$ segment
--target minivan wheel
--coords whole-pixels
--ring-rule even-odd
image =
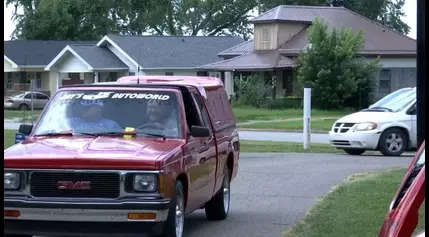
[[[344,149],[344,150],[347,154],[354,155],[360,155],[364,153],[366,151],[363,149]]]
[[[382,154],[386,156],[399,156],[405,151],[408,146],[408,140],[407,136],[401,129],[395,128],[390,128],[386,130],[382,133],[382,134],[379,141],[379,149]]]
[[[206,203],[205,208],[205,213],[208,220],[222,220],[226,219],[229,213],[230,205],[230,171],[227,166],[225,166],[224,171],[225,172],[222,187],[210,201]]]
[[[22,104],[19,106],[19,110],[29,110],[29,106],[26,104]]]
[[[164,225],[162,237],[183,237],[184,224],[185,218],[185,198],[183,185],[180,181],[176,181],[174,188],[174,195],[172,201],[171,199],[171,204],[167,220]]]

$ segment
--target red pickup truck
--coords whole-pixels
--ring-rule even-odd
[[[19,132],[28,136],[25,140],[4,151],[4,236],[58,235],[63,236],[148,236],[158,235],[172,237],[183,237],[184,215],[203,207],[208,220],[223,220],[228,216],[230,205],[230,182],[237,176],[240,148],[238,132],[230,103],[221,80],[213,77],[202,77],[131,76],[121,78],[114,82],[69,86],[58,90],[42,113],[35,125],[20,125]]]

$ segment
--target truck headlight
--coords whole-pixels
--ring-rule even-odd
[[[20,184],[20,177],[19,173],[8,172],[4,172],[4,189],[11,190],[15,190],[19,188]]]
[[[360,123],[355,125],[354,130],[357,131],[366,131],[373,130],[377,128],[377,124],[376,123],[368,122],[366,123]]]
[[[153,174],[135,174],[133,178],[133,189],[138,192],[154,192],[157,190],[158,182],[157,175]]]

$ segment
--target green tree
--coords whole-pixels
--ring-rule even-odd
[[[378,59],[368,62],[362,57],[358,56],[359,51],[363,48],[364,44],[363,30],[356,34],[352,30],[348,28],[335,29],[329,30],[326,22],[316,19],[314,23],[309,29],[308,37],[309,45],[306,51],[302,51],[297,58],[298,74],[297,79],[299,84],[303,87],[308,87],[312,88],[312,96],[318,100],[313,100],[316,107],[323,109],[335,109],[347,107],[355,107],[366,106],[370,103],[372,93],[374,88],[373,77],[378,68]]]
[[[55,39],[74,39],[87,40],[96,39],[110,32],[116,32],[131,35],[140,35],[144,33],[149,33],[161,35],[206,35],[210,36],[223,35],[237,35],[247,39],[251,36],[252,30],[248,22],[250,11],[256,7],[256,0],[94,0],[90,1],[82,0],[5,0],[7,5],[12,5],[23,10],[23,14],[14,13],[14,19],[17,24],[16,30],[13,34],[14,38],[27,39],[42,39],[46,40]]]

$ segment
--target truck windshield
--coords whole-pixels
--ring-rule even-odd
[[[107,134],[107,135],[123,133],[125,128],[135,128],[137,135],[158,136],[177,138],[181,136],[181,129],[178,106],[177,94],[171,90],[126,90],[122,91],[114,90],[70,90],[68,91],[61,91],[56,94],[36,126],[33,135],[38,136],[50,134],[60,134],[66,132],[76,134]]]

